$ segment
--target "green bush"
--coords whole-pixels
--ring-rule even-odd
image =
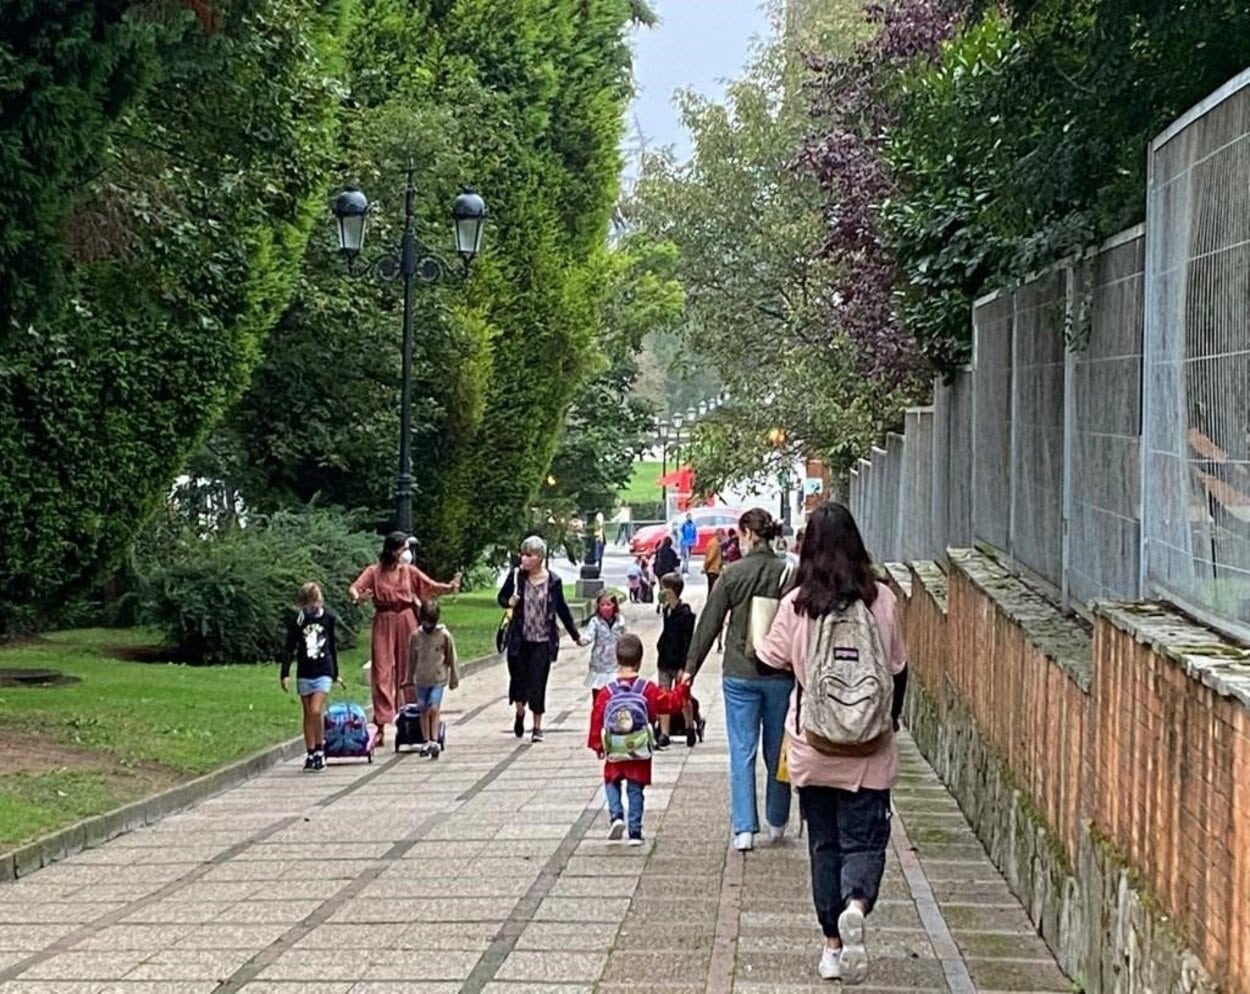
[[[365,619],[363,610],[349,601],[346,590],[362,568],[376,558],[376,536],[357,530],[353,517],[332,511],[309,511],[300,513],[286,512],[200,537],[188,534],[170,548],[169,559],[142,577],[144,619],[160,628],[173,652],[188,660],[211,664],[269,661],[280,657],[299,586],[312,580],[321,584],[329,608],[339,620],[339,648],[351,647]]]

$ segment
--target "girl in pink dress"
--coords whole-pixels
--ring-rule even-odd
[[[393,532],[385,538],[378,562],[367,567],[348,589],[353,602],[369,598],[375,607],[371,636],[371,672],[373,720],[377,728],[377,745],[384,745],[385,725],[393,721],[398,707],[404,702],[400,687],[407,662],[409,641],[417,626],[417,610],[424,599],[460,592],[460,574],[455,575],[450,584],[437,583],[411,563],[410,540],[404,532]]]

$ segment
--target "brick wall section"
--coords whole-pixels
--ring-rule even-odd
[[[1228,990],[1250,991],[1250,665],[1206,629],[1154,605],[1100,606],[1095,641],[1094,701],[1098,779],[1093,816],[1095,826],[1123,852],[1215,976],[1228,979]]]
[[[1016,783],[1075,865],[1085,822],[1119,853],[1162,912],[1226,992],[1250,992],[1250,654],[1224,643],[1214,634],[1161,605],[1099,605],[1092,636],[984,555],[952,549],[948,575],[931,564],[915,564],[901,604],[914,677],[936,701],[954,693],[971,712],[980,733],[1004,759]]]

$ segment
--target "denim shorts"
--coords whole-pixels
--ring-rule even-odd
[[[423,708],[439,707],[442,699],[445,687],[439,685],[437,686],[418,686],[415,690],[416,697],[415,702]]]
[[[303,697],[318,693],[328,694],[332,687],[332,679],[326,676],[307,679],[301,678],[297,679],[297,691],[299,696]]]

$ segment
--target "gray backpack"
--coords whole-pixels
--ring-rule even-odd
[[[810,635],[806,659],[805,687],[799,690],[796,721],[808,744],[823,754],[852,755],[872,752],[892,729],[893,680],[881,635],[868,607],[858,599],[841,610],[834,611],[816,621]]]

